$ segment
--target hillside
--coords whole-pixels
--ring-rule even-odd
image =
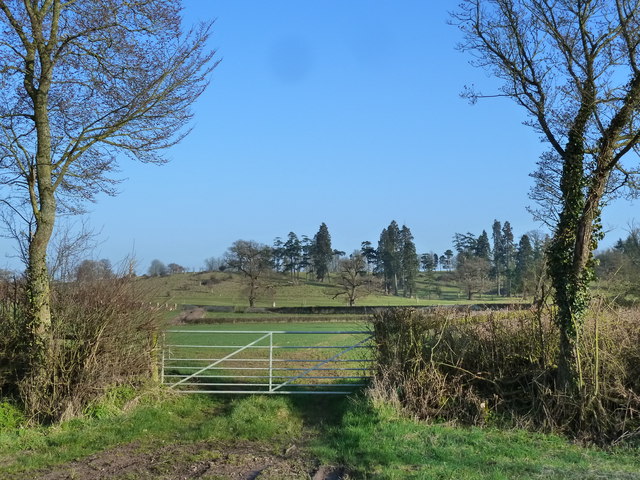
[[[240,308],[248,306],[243,278],[238,274],[223,272],[203,272],[199,273],[185,273],[159,277],[140,277],[136,284],[149,291],[151,299],[156,302],[173,306],[188,305],[232,306]],[[344,306],[346,302],[343,296],[334,297],[339,290],[334,274],[324,283],[305,278],[303,273],[299,279],[293,279],[287,274],[273,274],[263,282],[263,285],[255,307]],[[419,275],[417,289],[417,298],[408,298],[380,293],[370,294],[357,300],[357,305],[376,306],[397,306],[463,304],[498,302],[499,303],[513,303],[522,302],[520,298],[509,298],[490,295],[477,296],[469,302],[460,288],[456,285],[451,272],[435,272],[430,279],[424,274]]]

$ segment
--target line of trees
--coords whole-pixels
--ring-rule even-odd
[[[335,255],[342,252],[332,250],[331,237],[327,225],[323,222],[320,226],[318,231],[312,239],[305,235],[300,238],[295,232],[289,232],[286,242],[279,237],[274,240],[272,250],[272,263],[275,271],[289,273],[292,279],[297,280],[302,272],[313,273],[318,281],[323,282],[329,273],[332,265],[332,261]]]
[[[525,296],[535,291],[543,273],[544,254],[548,239],[535,231],[521,236],[517,245],[514,242],[514,237],[510,223],[506,220],[503,224],[495,219],[492,228],[492,248],[486,229],[477,237],[469,232],[465,234],[457,233],[452,237],[457,254],[455,259],[457,279],[466,292],[468,300],[474,295],[488,290],[490,282],[494,282],[494,292],[498,295],[510,296],[516,292]]]
[[[632,226],[626,238],[618,240],[614,247],[601,252],[596,256],[597,264],[596,270],[597,276],[601,281],[601,287],[608,289],[622,303],[628,301],[632,302],[640,296],[640,228]]]
[[[452,273],[470,300],[477,293],[489,292],[504,296],[516,294],[527,296],[535,292],[541,277],[546,237],[535,231],[522,236],[516,246],[510,222],[493,221],[491,241],[485,229],[480,235],[456,233],[453,238],[454,250],[448,249],[441,255],[431,252],[418,255],[412,233],[409,227],[393,220],[382,230],[376,247],[369,241],[363,241],[359,249],[346,258],[345,252],[333,249],[327,224],[323,222],[313,237],[290,232],[285,241],[278,236],[271,245],[245,240],[235,241],[223,257],[210,257],[205,260],[205,271],[222,271],[228,269],[241,273],[247,278],[250,306],[254,302],[268,272],[286,273],[295,284],[304,273],[306,281],[310,278],[323,282],[333,274],[335,281],[344,287],[335,296],[344,295],[348,303],[353,304],[356,298],[367,292],[378,290],[388,295],[417,296],[416,285],[420,270],[429,274],[438,270]],[[374,277],[381,280],[371,282],[365,279]],[[256,258],[262,259],[257,264],[250,261]],[[157,275],[157,264],[155,270],[149,275]],[[162,274],[169,273],[165,266]]]
[[[409,297],[415,295],[416,281],[420,265],[419,258],[417,254],[413,236],[409,228],[405,224],[400,228],[394,219],[381,233],[378,244],[378,248],[374,251],[368,242],[363,242],[361,248],[361,254],[375,265],[374,272],[381,274],[384,280],[383,284],[385,293],[392,293],[397,296],[401,290],[404,297]]]

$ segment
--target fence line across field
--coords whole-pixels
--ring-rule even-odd
[[[339,331],[294,331],[282,330],[274,331],[252,330],[176,330],[167,330],[165,334],[173,338],[171,343],[164,342],[162,353],[161,371],[163,383],[176,390],[185,393],[254,394],[347,394],[365,385],[370,376],[370,365],[372,361],[369,354],[371,332],[359,330]],[[338,345],[282,345],[277,341],[290,335],[305,336],[353,336],[365,338]],[[205,344],[207,339],[223,340],[226,336],[258,336],[241,345],[229,344]],[[316,358],[309,354],[302,358],[282,357],[287,352],[299,351],[316,352]],[[198,344],[177,341],[176,335],[198,336]],[[236,357],[244,352],[256,352],[250,357]],[[222,350],[220,355],[206,355],[215,349]],[[258,345],[266,341],[268,345]],[[353,355],[360,351],[362,355]],[[201,352],[205,356],[196,356]]]

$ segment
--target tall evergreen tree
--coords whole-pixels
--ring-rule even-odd
[[[284,243],[280,237],[276,237],[274,240],[272,250],[272,257],[273,267],[276,272],[282,272],[284,268],[285,254],[286,256],[284,245]]]
[[[375,266],[377,261],[377,252],[370,241],[363,241],[361,244],[361,251],[360,249],[361,254],[366,261],[368,271],[372,270],[373,266]]]
[[[409,228],[404,224],[400,233],[402,242],[401,263],[402,279],[404,295],[411,298],[415,293],[417,276],[420,262],[419,261],[414,242],[414,238]]]
[[[329,266],[329,271],[332,272],[338,272],[340,269],[340,262],[345,258],[343,258],[346,254],[346,252],[334,248]]]
[[[491,248],[487,232],[483,230],[481,235],[477,239],[475,247],[475,252],[474,252],[477,257],[482,258],[489,261],[491,256]]]
[[[453,257],[454,255],[452,250],[451,249],[447,249],[444,253],[444,255],[440,257],[440,262],[443,268],[449,271],[452,269]],[[443,258],[444,256],[444,260],[443,262]]]
[[[469,232],[465,234],[455,233],[453,240],[454,246],[458,253],[459,254],[463,253],[471,255],[475,252],[477,245],[477,240],[474,234]]]
[[[331,238],[326,224],[323,222],[320,226],[318,232],[314,235],[313,244],[311,251],[311,258],[316,276],[319,281],[323,281],[329,270],[329,266],[333,256],[333,251],[331,245]]]
[[[525,234],[520,239],[516,254],[514,270],[514,284],[516,289],[521,292],[525,297],[529,290],[529,285],[535,260],[533,247],[530,240],[529,236]]]
[[[422,254],[420,257],[420,261],[422,269],[426,272],[430,272],[434,271],[437,265],[434,262],[434,258],[437,259],[437,255],[435,255],[431,253],[425,253],[427,254]]]
[[[501,295],[502,268],[504,263],[504,253],[502,231],[501,223],[495,219],[492,228],[493,250],[493,271],[496,281],[496,291],[497,295]]]
[[[313,264],[311,256],[313,249],[313,240],[306,235],[302,235],[301,240],[301,250],[302,254],[300,266],[301,270],[304,270],[307,274],[307,280],[308,278],[308,274],[313,272]]]
[[[511,290],[514,267],[514,255],[515,251],[514,242],[514,236],[509,222],[505,221],[502,227],[502,237],[503,259],[503,268],[506,284],[506,293],[509,297],[511,294]]]
[[[298,278],[299,274],[302,257],[302,249],[300,241],[298,237],[294,232],[289,232],[287,240],[284,244],[284,271],[289,272],[292,278]]]
[[[402,256],[401,258],[402,242],[400,232],[397,222],[393,220],[388,227],[381,232],[380,239],[378,245],[378,269],[382,272],[384,277],[385,291],[388,292],[392,290],[395,295],[398,295],[399,277],[401,272]]]

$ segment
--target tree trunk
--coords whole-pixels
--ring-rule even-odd
[[[38,221],[36,231],[29,245],[29,253],[27,273],[27,290],[29,306],[29,312],[30,332],[35,350],[35,361],[39,361],[46,350],[51,329],[50,292],[49,274],[46,261],[46,252],[53,228],[53,217],[49,216],[46,221],[42,218]]]
[[[35,231],[29,241],[26,287],[28,302],[28,329],[32,351],[30,356],[32,375],[45,381],[44,377],[38,374],[45,369],[51,343],[50,279],[47,264],[47,251],[54,227],[56,212],[55,188],[53,181],[51,159],[51,137],[48,113],[48,91],[50,83],[50,66],[43,60],[43,70],[47,67],[49,75],[44,74],[40,76],[40,83],[37,89],[28,90],[34,102],[34,116],[37,139],[35,165],[30,166],[28,185],[31,204],[35,220]]]

